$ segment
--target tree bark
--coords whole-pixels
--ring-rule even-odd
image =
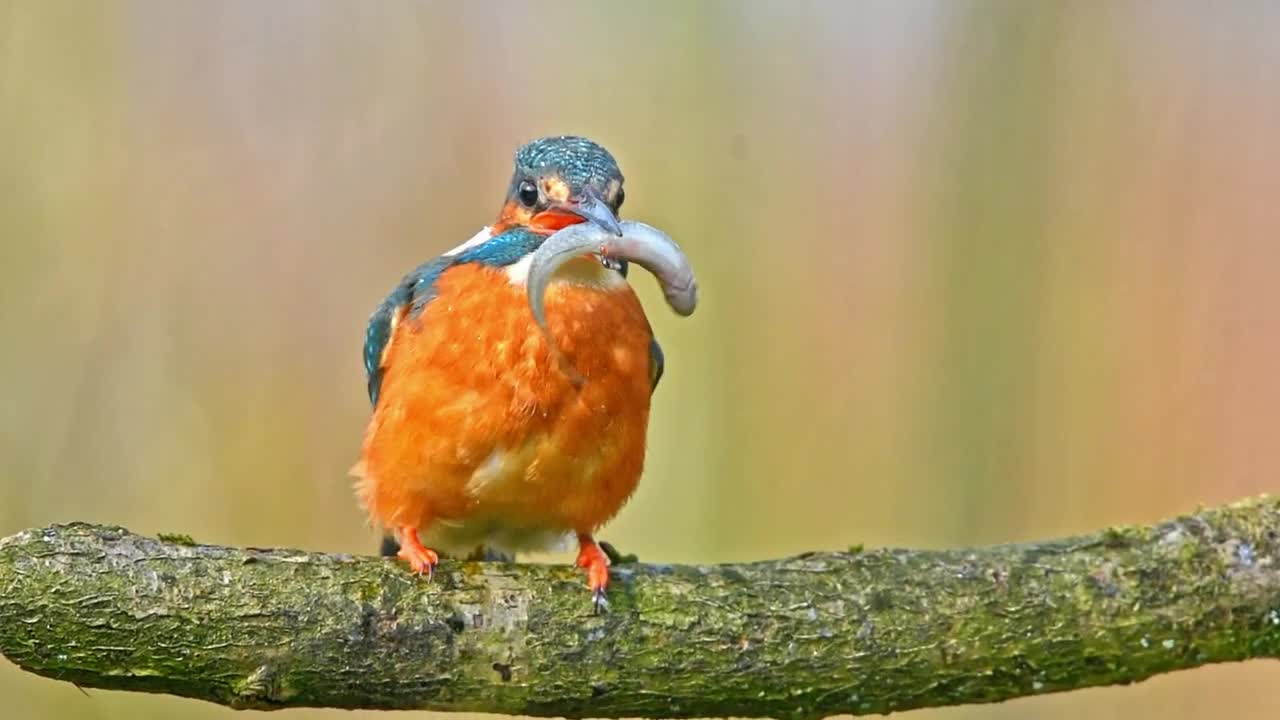
[[[0,541],[0,652],[28,671],[87,687],[172,694],[242,708],[403,708],[569,717],[815,717],[1000,701],[1016,697],[1138,681],[1159,673],[1214,663],[1280,656],[1280,501],[1263,497],[1145,527],[1109,529],[1094,535],[1042,543],[937,551],[881,550],[811,553],[782,560],[715,566],[620,564],[613,566],[609,613],[594,616],[582,576],[570,567],[444,561],[430,583],[389,559],[197,545],[184,538],[148,539],[118,528],[74,524],[27,531]]]

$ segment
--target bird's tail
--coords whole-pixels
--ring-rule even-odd
[[[400,548],[398,541],[392,535],[385,535],[381,542],[380,551],[380,555],[384,557],[396,557]]]

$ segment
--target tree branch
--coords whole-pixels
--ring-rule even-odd
[[[814,717],[986,702],[1092,686],[1130,683],[1171,670],[1280,654],[1280,500],[1264,498],[1204,511],[1152,527],[1115,529],[1057,542],[945,551],[887,550],[809,554],[776,561],[721,566],[615,565],[610,614],[593,617],[581,576],[569,567],[444,561],[430,584],[392,561],[279,550],[236,549],[146,538],[115,528],[78,524],[28,531],[0,541],[0,653],[31,672],[89,687],[173,694],[243,708],[407,708],[573,717]]]

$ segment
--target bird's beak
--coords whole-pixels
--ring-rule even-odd
[[[550,233],[584,221],[592,223],[615,236],[621,236],[622,232],[617,216],[592,188],[586,188],[578,200],[568,200],[554,205],[549,209],[534,216],[530,224],[535,229]]]
[[[617,216],[592,188],[586,188],[583,192],[580,201],[568,203],[566,209],[595,224],[615,236],[622,236],[622,232]]]

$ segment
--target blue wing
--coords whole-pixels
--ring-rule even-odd
[[[441,256],[422,265],[404,277],[372,314],[368,322],[363,352],[369,396],[372,404],[376,406],[383,372],[382,358],[395,326],[407,311],[416,314],[436,295],[436,281],[444,270],[454,264],[455,258],[450,256]]]
[[[443,255],[423,264],[404,277],[372,314],[368,322],[363,352],[370,401],[376,407],[383,373],[382,359],[397,323],[405,317],[417,317],[437,294],[436,284],[440,276],[452,266],[467,263],[478,263],[499,267],[513,264],[538,247],[545,238],[524,228],[513,228],[455,255]]]
[[[656,338],[651,338],[650,345],[650,362],[651,394],[655,391],[658,384],[663,375],[665,367],[665,363],[664,354],[661,347]]]

